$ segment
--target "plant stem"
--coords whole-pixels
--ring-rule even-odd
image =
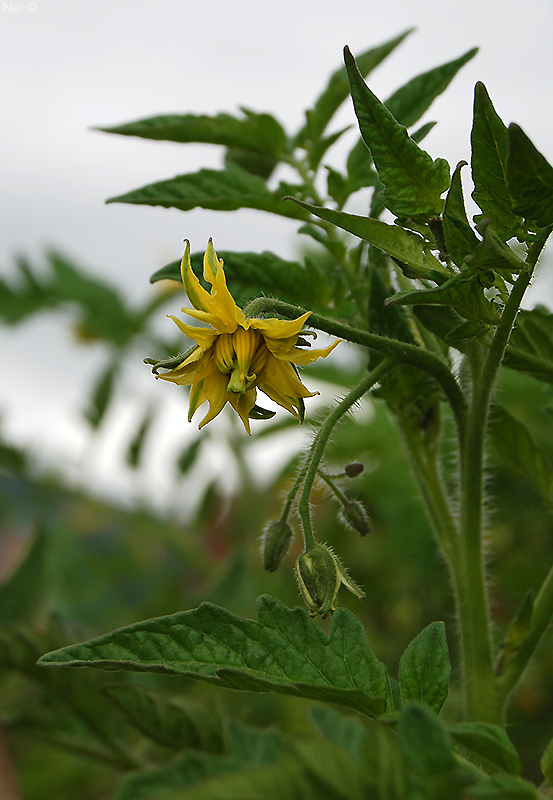
[[[462,546],[462,559],[454,565],[455,579],[458,596],[464,672],[466,716],[468,720],[480,720],[502,724],[503,714],[495,678],[490,619],[483,554],[482,530],[483,514],[483,468],[485,436],[493,388],[523,296],[530,282],[535,265],[549,233],[551,229],[530,247],[527,260],[528,270],[519,275],[509,296],[484,363],[476,368],[479,373],[478,381],[474,384],[471,401],[466,420],[465,436],[461,454],[461,487],[460,526]]]
[[[376,367],[345,397],[341,401],[329,415],[319,430],[311,446],[305,469],[305,478],[301,495],[298,505],[298,512],[302,522],[306,552],[316,544],[312,528],[309,503],[312,487],[318,471],[320,462],[332,431],[338,422],[361,397],[386,374],[392,370],[396,364],[392,359],[386,358]]]

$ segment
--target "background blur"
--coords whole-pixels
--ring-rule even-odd
[[[421,121],[438,120],[423,147],[453,164],[469,157],[473,86],[483,80],[502,119],[519,122],[540,150],[553,162],[553,99],[547,89],[553,69],[551,0],[529,0],[524,9],[513,0],[468,0],[439,4],[425,0],[378,3],[371,0],[282,0],[276,5],[259,2],[98,0],[4,3],[0,17],[2,206],[1,279],[17,293],[25,269],[47,282],[54,268],[67,303],[37,302],[38,313],[19,308],[6,312],[0,332],[3,375],[0,387],[0,579],[8,577],[22,560],[37,530],[43,532],[26,578],[36,583],[36,596],[10,608],[0,602],[0,623],[25,620],[31,606],[43,622],[52,611],[62,616],[74,641],[150,616],[171,613],[209,599],[245,616],[255,615],[255,598],[265,591],[294,606],[299,599],[290,570],[299,542],[283,569],[271,576],[261,570],[257,539],[266,521],[276,517],[295,465],[295,455],[309,433],[279,414],[272,423],[254,423],[250,441],[228,409],[201,433],[186,421],[187,392],[154,380],[141,358],[160,355],[161,342],[174,337],[174,352],[182,348],[165,313],[175,313],[182,303],[148,284],[154,270],[181,256],[183,237],[201,251],[211,235],[218,250],[270,251],[294,259],[303,245],[294,221],[254,211],[220,212],[103,204],[106,198],[176,174],[222,165],[217,147],[139,140],[89,130],[166,112],[208,114],[245,108],[271,112],[292,132],[340,62],[346,42],[355,54],[416,25],[417,29],[370,77],[371,88],[383,98],[415,75],[480,45],[480,53],[462,69]],[[382,405],[366,403],[345,422],[331,454],[331,468],[359,458],[367,469],[350,489],[368,505],[374,533],[364,540],[339,527],[335,508],[323,492],[317,498],[317,533],[338,551],[368,594],[364,604],[349,596],[340,599],[363,619],[371,646],[393,671],[409,639],[433,619],[453,620],[448,580],[432,539],[394,427]],[[99,797],[113,786],[113,770],[97,764],[93,767],[48,738],[34,717],[38,714],[65,733],[72,728],[36,675],[32,653],[17,674],[0,674],[1,716],[17,761],[20,781],[27,799]],[[490,487],[502,510],[490,522],[494,567],[493,599],[499,627],[507,624],[530,585],[538,586],[553,558],[550,514],[532,488],[490,452]],[[531,686],[520,693],[512,712],[512,735],[523,755],[548,742],[553,708],[552,657],[545,647]],[[538,382],[504,369],[501,391],[504,405],[527,424],[546,451],[553,456],[552,419],[541,412],[551,398]],[[265,696],[245,705],[244,695],[219,692],[224,707],[255,724],[277,722],[286,730],[306,729],[305,702]],[[309,419],[364,369],[359,353],[342,345],[332,368],[314,365],[304,372],[305,383],[322,394],[307,403]],[[545,257],[539,282],[530,291],[525,305],[552,304],[553,284]],[[157,304],[147,335],[134,336],[134,316]],[[354,140],[346,134],[324,161],[339,166]],[[210,689],[175,680],[169,687],[204,697]],[[335,129],[355,122],[347,101],[333,123]],[[144,678],[154,688],[168,688],[161,678]],[[93,696],[100,677],[81,687]],[[526,774],[536,777],[537,764],[530,762]],[[455,636],[449,629],[450,643],[455,659]]]

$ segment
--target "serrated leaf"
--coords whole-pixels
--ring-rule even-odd
[[[455,768],[456,763],[453,751],[453,743],[444,724],[439,719],[428,707],[415,703],[411,703],[402,712],[398,729],[400,747],[406,762],[411,771],[417,775],[424,777],[445,773]]]
[[[138,684],[116,684],[102,687],[102,691],[116,704],[131,724],[152,740],[167,747],[177,750],[188,748],[217,752],[222,751],[222,730],[220,722],[210,709],[198,703],[172,701],[161,694],[153,692]]]
[[[331,77],[326,87],[315,103],[314,107],[306,112],[307,122],[296,137],[297,146],[303,146],[307,140],[314,141],[319,138],[336,111],[348,95],[349,87],[345,69],[341,66]],[[408,29],[407,31],[376,47],[369,49],[357,57],[358,68],[365,77],[386,58],[414,29]]]
[[[444,622],[433,622],[420,633],[413,640],[402,655],[399,666],[399,677],[403,704],[414,701],[426,703],[438,713],[448,695],[449,680],[451,671]]]
[[[330,291],[324,275],[312,262],[303,264],[283,259],[267,250],[261,253],[218,251],[219,258],[223,260],[227,282],[236,300],[246,289],[256,296],[264,292],[271,292],[277,294],[279,298],[312,305],[318,300],[327,300]],[[173,261],[154,273],[149,280],[153,283],[167,279],[181,282],[180,261]],[[191,256],[192,268],[198,277],[203,277],[203,253],[197,252]]]
[[[476,236],[468,221],[466,213],[461,180],[461,170],[468,162],[460,161],[453,174],[450,187],[445,204],[443,218],[443,229],[448,253],[455,264],[460,267],[468,256],[473,255],[480,240]]]
[[[257,209],[297,219],[306,220],[306,215],[288,204],[282,203],[283,197],[289,193],[289,188],[270,191],[260,176],[253,175],[233,164],[224,170],[202,169],[195,173],[184,174],[168,180],[157,182],[119,196],[108,199],[107,203],[116,202],[176,208],[185,211],[198,207],[212,210],[231,211],[243,208]]]
[[[430,106],[436,97],[444,91],[460,69],[477,54],[479,48],[473,48],[458,58],[434,68],[415,77],[397,90],[384,103],[398,122],[409,127],[419,120]]]
[[[539,800],[540,796],[534,786],[527,781],[515,776],[503,774],[496,774],[486,779],[471,787],[468,793],[468,797],[480,800]]]
[[[12,623],[23,621],[30,621],[39,611],[44,598],[46,571],[46,561],[48,553],[49,539],[48,531],[45,527],[40,526],[23,559],[13,574],[0,585],[0,624]]]
[[[518,370],[546,383],[553,384],[553,313],[543,306],[538,306],[531,310],[521,310],[517,316],[516,322],[506,351],[503,363],[510,368]]]
[[[253,691],[269,691],[326,700],[354,708],[373,717],[391,708],[391,700],[386,668],[377,660],[366,641],[361,624],[348,610],[340,609],[334,614],[328,638],[302,608],[291,610],[273,598],[264,596],[258,599],[258,621],[242,619],[211,603],[205,603],[193,610],[132,625],[82,644],[68,647],[43,656],[39,661],[40,666],[92,666],[108,670],[119,669],[179,674],[221,685]]]
[[[525,474],[532,482],[547,505],[553,509],[553,468],[546,453],[536,442],[527,427],[500,405],[495,405],[491,408],[489,423],[489,432],[494,445],[501,456],[506,462]]]
[[[511,196],[507,185],[506,166],[508,136],[506,127],[496,112],[483,83],[479,82],[475,85],[473,126],[471,135],[472,155],[471,164],[473,181],[475,186],[472,196],[482,211],[484,217],[489,219],[497,235],[503,242],[514,236],[522,220],[513,212]]]
[[[349,232],[368,242],[409,267],[416,277],[426,278],[430,270],[435,270],[443,274],[447,274],[444,267],[430,252],[426,252],[424,240],[418,235],[398,226],[390,225],[379,220],[355,215],[309,204],[294,198],[288,198],[317,217],[328,221],[340,228]]]
[[[245,116],[241,119],[226,113],[220,113],[213,117],[202,115],[163,115],[146,118],[116,126],[100,127],[95,129],[104,132],[156,140],[162,140],[185,143],[199,142],[246,149],[276,157],[280,155],[286,144],[286,134],[282,127],[274,117],[265,113],[256,113],[242,108]]]
[[[466,262],[482,271],[487,270],[492,270],[501,274],[512,273],[517,274],[528,269],[527,264],[506,244],[501,241],[494,231],[491,225],[486,224],[478,227],[484,238],[477,242],[473,254],[466,257]]]
[[[398,123],[386,106],[375,96],[365,83],[348,48],[345,48],[344,54],[355,112],[359,122],[361,134],[370,151],[381,182],[386,186],[383,198],[388,208],[398,216],[431,218],[439,216],[443,206],[441,195],[449,186],[449,166],[444,159],[433,160],[408,134],[406,128]]]
[[[503,728],[486,722],[463,722],[461,723],[453,723],[448,726],[448,731],[456,743],[468,749],[474,753],[492,762],[511,774],[518,775],[521,770],[521,763],[516,750]]]
[[[508,190],[512,198],[514,212],[534,222],[540,227],[544,227],[553,223],[553,168],[546,159],[537,149],[519,126],[512,122],[508,130],[508,142],[506,164],[506,175]]]

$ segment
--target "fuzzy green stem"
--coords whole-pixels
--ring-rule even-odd
[[[394,368],[395,362],[391,359],[385,359],[370,372],[336,407],[329,415],[319,430],[312,444],[306,465],[304,482],[301,496],[298,505],[298,512],[302,523],[306,551],[312,549],[316,543],[311,523],[310,508],[309,504],[312,487],[318,471],[320,462],[332,431],[341,419],[359,399],[386,374]]]
[[[327,485],[335,496],[343,506],[346,506],[349,502],[348,498],[335,483],[334,480],[320,469],[317,469],[317,476],[321,478]]]
[[[464,423],[466,411],[466,400],[460,387],[445,361],[433,353],[416,345],[372,333],[317,314],[312,314],[309,319],[309,325],[317,329],[372,349],[394,359],[395,363],[409,364],[426,372],[434,377],[441,387],[452,409],[461,443],[464,435]],[[249,318],[268,312],[275,312],[287,317],[294,318],[306,313],[304,308],[270,298],[258,298],[250,303],[244,311]]]
[[[549,229],[530,247],[527,260],[528,270],[520,274],[515,283],[506,304],[486,358],[481,368],[478,381],[473,387],[473,394],[466,422],[464,445],[461,455],[461,492],[460,525],[463,553],[462,558],[455,566],[455,579],[459,602],[459,618],[462,642],[466,713],[467,720],[479,720],[502,724],[503,711],[496,685],[488,600],[482,542],[484,444],[492,392],[495,382],[523,296],[530,282],[535,265],[551,229]]]

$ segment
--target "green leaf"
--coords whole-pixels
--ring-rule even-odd
[[[176,208],[185,211],[198,207],[212,210],[231,211],[243,208],[257,209],[297,219],[306,220],[306,215],[289,204],[281,203],[283,197],[289,193],[290,187],[270,191],[262,179],[232,164],[225,170],[202,169],[195,173],[184,174],[171,179],[155,183],[116,197],[108,199],[107,203],[117,202]]]
[[[343,714],[328,706],[316,705],[311,708],[309,712],[310,719],[318,732],[332,743],[346,752],[358,763],[362,763],[363,750],[367,739],[367,731],[365,727],[357,718]]]
[[[468,797],[480,800],[539,800],[540,796],[534,786],[527,781],[515,776],[503,774],[496,774],[471,787],[468,793]]]
[[[553,468],[546,453],[536,442],[527,427],[513,416],[503,407],[499,405],[494,405],[491,410],[489,422],[489,432],[494,445],[503,460],[523,473],[530,479],[547,505],[553,509]]]
[[[428,703],[438,714],[448,694],[449,679],[451,670],[445,631],[445,626],[443,622],[433,622],[420,633],[413,640],[402,655],[399,666],[399,676],[402,700],[404,704],[411,701]]]
[[[332,702],[354,708],[373,717],[392,708],[386,668],[377,660],[366,641],[361,624],[348,610],[340,609],[335,613],[328,638],[303,609],[290,610],[273,598],[265,596],[258,599],[258,622],[242,619],[211,603],[204,603],[196,609],[135,624],[82,644],[71,646],[43,656],[39,661],[40,666],[92,666],[109,670],[114,669],[179,674],[231,688],[265,692],[270,691]]]
[[[548,782],[549,784],[553,784],[553,738],[547,746],[540,760],[540,766],[542,773]]]
[[[189,748],[212,752],[222,752],[222,732],[221,723],[213,711],[199,703],[195,703],[188,700],[171,700],[161,694],[153,692],[138,684],[115,684],[102,687],[102,691],[117,705],[129,722],[147,737],[164,746],[177,750]]]
[[[473,48],[458,58],[434,68],[413,78],[406,84],[394,92],[384,103],[398,122],[409,127],[419,120],[430,106],[436,97],[443,92],[460,69],[477,54],[479,48]]]
[[[261,253],[218,251],[218,256],[223,260],[226,278],[232,294],[238,300],[245,295],[257,296],[264,292],[276,294],[279,298],[312,305],[319,300],[323,302],[329,298],[330,289],[323,273],[311,262],[302,265],[298,262],[288,261],[268,251]],[[150,279],[152,283],[166,279],[181,282],[180,261],[174,261],[155,272]],[[203,253],[198,252],[191,255],[191,264],[196,275],[203,280]]]
[[[348,48],[344,52],[352,97],[362,136],[370,151],[381,181],[385,187],[383,200],[391,211],[399,216],[428,218],[439,216],[443,206],[441,195],[449,186],[449,166],[444,159],[433,160],[408,134],[406,128],[398,123],[386,106],[376,97],[366,85]]]
[[[329,122],[342,103],[347,98],[349,90],[347,76],[344,67],[340,67],[331,77],[325,89],[316,102],[313,108],[306,112],[307,122],[295,138],[297,146],[303,146],[307,140],[313,142],[320,137]],[[359,69],[362,75],[366,76],[384,60],[414,29],[408,29],[403,33],[380,45],[366,51],[359,56],[357,61]]]
[[[84,411],[84,416],[93,427],[98,427],[102,421],[104,417],[112,397],[118,368],[116,363],[110,363],[102,371],[97,379],[87,406]]]
[[[451,308],[447,306],[413,306],[413,313],[422,324],[431,332],[449,344],[451,332],[463,324],[463,319]],[[455,342],[454,347],[460,351],[465,352],[467,345],[463,340]]]
[[[456,743],[495,764],[507,772],[517,775],[521,772],[521,763],[516,750],[503,728],[486,722],[461,722],[448,725],[448,731]]]
[[[242,108],[245,117],[241,119],[226,113],[220,113],[214,117],[203,115],[164,115],[147,118],[115,126],[94,128],[104,132],[156,140],[164,140],[185,143],[198,142],[246,149],[277,157],[282,153],[286,143],[286,133],[276,119],[269,114],[253,112]]]
[[[467,219],[463,194],[461,178],[461,170],[468,162],[460,161],[453,174],[450,187],[445,204],[443,218],[443,229],[448,253],[455,264],[460,267],[468,256],[473,255],[479,242]]]
[[[426,278],[430,269],[447,275],[445,268],[430,252],[426,252],[424,240],[418,235],[398,226],[388,224],[378,220],[312,205],[291,197],[289,199],[314,215],[329,222],[338,227],[351,233],[368,242],[404,264],[408,267],[415,277]]]
[[[13,574],[0,585],[0,624],[32,620],[40,609],[44,598],[46,571],[46,561],[48,553],[49,535],[45,527],[40,526],[23,559]]]
[[[489,219],[496,233],[503,242],[515,235],[522,221],[512,210],[512,201],[507,184],[506,167],[508,134],[506,127],[496,112],[483,83],[479,82],[475,85],[473,126],[471,135],[472,153],[472,177],[475,187],[472,196],[481,209],[484,217]]]
[[[142,421],[135,434],[132,438],[128,446],[126,454],[126,460],[129,466],[133,468],[137,468],[140,462],[145,441],[156,416],[149,409],[144,416]]]
[[[553,168],[546,159],[537,149],[519,126],[512,122],[508,130],[508,144],[506,166],[506,173],[508,189],[513,201],[513,211],[534,222],[540,227],[544,227],[553,223]]]
[[[553,313],[543,306],[538,306],[531,310],[520,310],[506,352],[503,363],[510,368],[518,370],[546,383],[553,384]]]
[[[466,262],[482,271],[491,270],[507,276],[511,273],[517,274],[528,269],[527,264],[506,244],[501,241],[489,224],[481,224],[478,231],[483,234],[483,241],[478,241],[472,255],[466,257]]]
[[[375,186],[378,180],[378,176],[373,167],[372,157],[368,148],[361,137],[349,153],[347,161],[347,167],[349,190],[350,194],[364,187]]]
[[[406,762],[411,771],[417,775],[424,777],[445,773],[455,768],[456,763],[453,751],[453,743],[445,726],[432,711],[425,706],[413,703],[407,706],[402,712],[398,729],[400,746]]]

